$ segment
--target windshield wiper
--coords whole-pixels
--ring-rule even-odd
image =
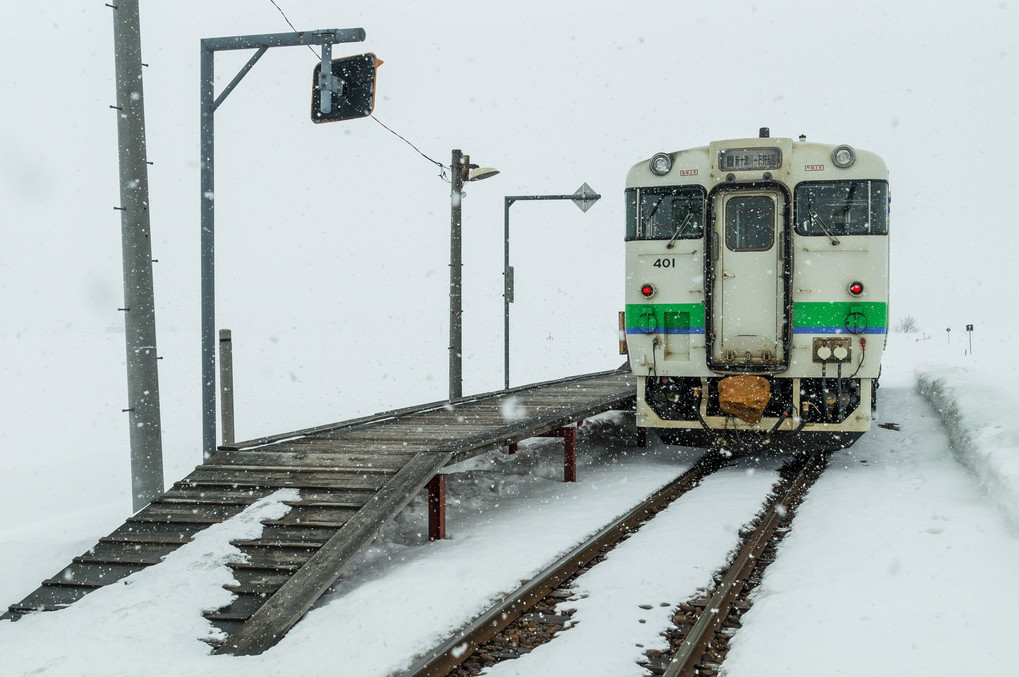
[[[810,217],[822,230],[829,238],[833,246],[838,246],[840,242],[831,232],[826,226],[817,213],[813,210],[809,210],[808,213]]]
[[[677,227],[673,235],[665,247],[670,249],[674,247],[676,241],[685,229],[686,225],[690,222],[693,216],[693,212],[689,212],[682,223]]]
[[[647,214],[644,218],[642,231],[646,232],[651,221],[659,206],[664,199],[664,195],[659,196],[658,200],[652,205]]]

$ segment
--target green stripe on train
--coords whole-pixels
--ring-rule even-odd
[[[626,304],[625,328],[681,328],[704,328],[705,322],[704,303],[688,303],[684,304]],[[652,314],[655,320],[651,321],[647,314]]]
[[[887,304],[880,302],[799,302],[794,304],[793,321],[794,327],[842,327],[848,315],[855,312],[861,313],[866,317],[868,326],[872,328],[879,327],[887,327]]]
[[[887,304],[882,302],[799,302],[794,304],[793,323],[795,327],[842,327],[848,314],[858,312],[866,316],[869,327],[887,327]],[[705,318],[704,305],[700,303],[672,304],[630,304],[626,305],[625,328],[647,328],[649,318],[645,317],[650,313],[654,316],[653,327],[667,327],[678,326],[677,322],[691,328],[705,328]]]

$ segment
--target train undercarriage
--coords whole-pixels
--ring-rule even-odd
[[[870,426],[871,412],[876,402],[877,379],[749,377],[766,382],[767,400],[761,401],[756,416],[735,412],[725,399],[723,382],[735,377],[646,377],[638,384],[637,425],[654,429],[665,444],[701,447],[720,446],[731,450],[762,447],[787,452],[823,448],[832,450],[850,447]]]

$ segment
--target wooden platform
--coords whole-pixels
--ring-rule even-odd
[[[91,591],[157,563],[204,528],[234,516],[259,499],[285,487],[298,489],[300,497],[283,518],[267,521],[259,539],[233,543],[247,555],[247,562],[232,565],[238,584],[228,588],[238,596],[231,605],[206,616],[230,634],[218,653],[257,654],[274,645],[333,583],[356,556],[444,466],[526,439],[608,410],[629,408],[637,387],[630,373],[615,370],[445,402],[438,402],[223,447],[207,461],[19,603],[10,607],[4,618],[65,607]]]

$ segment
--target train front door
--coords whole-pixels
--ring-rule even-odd
[[[749,190],[723,190],[714,196],[709,271],[711,294],[709,332],[709,367],[726,370],[772,371],[788,366],[788,352],[785,337],[787,323],[786,262],[786,198],[777,190],[753,189]]]

